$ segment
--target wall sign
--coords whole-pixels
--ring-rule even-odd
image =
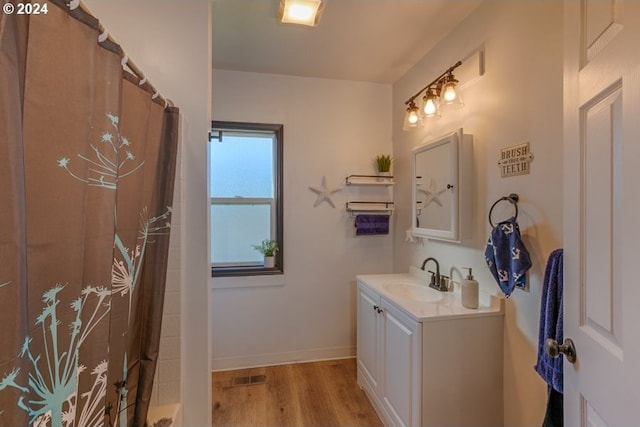
[[[501,149],[501,159],[497,162],[501,170],[501,175],[503,178],[512,176],[528,174],[530,173],[530,164],[533,160],[534,156],[530,151],[529,142]]]

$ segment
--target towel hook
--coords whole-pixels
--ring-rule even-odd
[[[517,204],[519,200],[519,196],[515,193],[512,193],[507,196],[504,196],[494,202],[490,209],[488,217],[490,225],[495,228],[495,226],[492,221],[492,213],[495,207],[499,202],[503,201],[507,201],[511,203],[515,208],[515,212],[514,219],[517,219],[518,213],[518,206]]]

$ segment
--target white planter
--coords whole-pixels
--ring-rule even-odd
[[[273,256],[265,256],[264,259],[264,267],[267,268],[273,268],[275,265],[275,257]]]
[[[392,176],[390,171],[385,171],[387,172],[379,172],[377,173],[379,182],[384,182],[388,180],[388,178]]]

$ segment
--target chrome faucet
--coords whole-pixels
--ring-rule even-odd
[[[442,292],[446,292],[449,290],[448,277],[440,274],[440,269],[438,261],[434,257],[430,257],[425,259],[421,267],[424,272],[427,262],[432,261],[436,264],[436,272],[429,270],[428,271],[431,275],[431,279],[429,285],[432,288]]]

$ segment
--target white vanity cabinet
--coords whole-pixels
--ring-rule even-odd
[[[463,308],[453,294],[445,293],[439,302],[431,304],[413,302],[406,310],[402,302],[386,292],[383,286],[371,286],[366,279],[384,275],[358,276],[357,287],[357,348],[358,384],[365,391],[386,427],[502,426],[503,420],[502,368],[503,350],[503,306],[482,308],[475,311]]]

